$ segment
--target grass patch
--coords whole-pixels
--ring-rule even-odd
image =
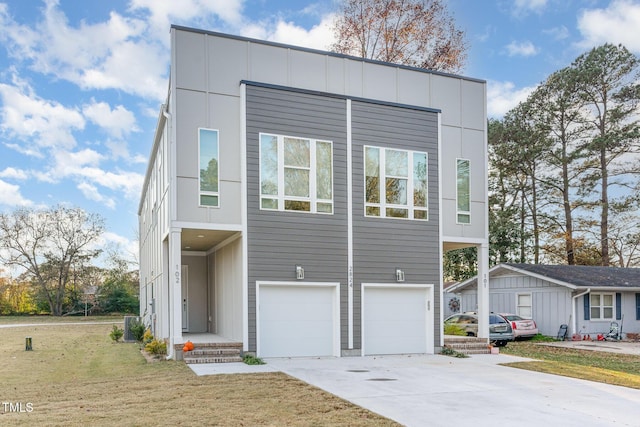
[[[0,344],[0,399],[4,402],[32,403],[33,411],[28,413],[4,412],[0,405],[0,422],[3,426],[40,425],[56,426],[79,425],[152,425],[162,419],[162,424],[187,425],[334,425],[368,426],[373,425],[390,426],[396,423],[282,373],[264,373],[233,375],[196,376],[183,362],[167,361],[148,364],[140,352],[140,343],[114,343],[109,337],[111,324],[87,325],[61,325],[33,326],[2,329]],[[25,351],[25,336],[32,336],[34,351]]]
[[[511,343],[506,347],[502,349],[502,353],[535,359],[535,362],[519,362],[504,364],[512,367],[582,379],[640,389],[640,356],[585,350],[547,346],[533,342],[525,341]]]

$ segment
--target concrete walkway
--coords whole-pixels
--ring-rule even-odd
[[[640,356],[640,342],[616,341],[563,341],[559,342],[540,343],[538,344],[557,347],[571,348],[583,350],[599,351],[622,354],[628,354]]]
[[[287,359],[267,359],[267,365],[248,366],[241,363],[227,364],[190,365],[197,375],[280,371],[327,391],[344,399],[408,426],[494,426],[498,425],[519,426],[638,426],[640,422],[640,390],[632,389],[501,366],[500,363],[527,360],[507,355],[478,355],[462,359],[438,355],[404,356]]]

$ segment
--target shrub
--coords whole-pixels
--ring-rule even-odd
[[[461,352],[457,351],[452,348],[446,346],[442,348],[441,353],[443,355],[455,357],[460,358],[465,358],[469,357],[469,356]]]
[[[445,335],[449,335],[466,336],[466,331],[459,326],[455,324],[445,324],[444,327],[444,333]]]
[[[122,337],[124,334],[124,330],[116,325],[113,325],[112,330],[109,335],[114,342],[118,342]]]
[[[143,344],[145,344],[145,345],[151,342],[154,338],[149,328],[147,328],[144,333],[142,340]]]
[[[248,365],[262,365],[266,363],[261,359],[253,355],[249,354],[245,354],[243,357],[243,362]]]
[[[153,340],[146,344],[145,347],[145,351],[146,351],[151,354],[158,355],[163,355],[167,354],[167,349],[166,344],[163,340],[153,339]]]
[[[130,322],[129,326],[129,330],[130,330],[134,338],[137,342],[142,342],[146,331],[146,329],[145,324],[140,321],[135,319]]]

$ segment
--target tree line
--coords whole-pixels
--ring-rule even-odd
[[[108,255],[108,267],[97,267],[91,263],[104,251],[99,246],[99,239],[104,231],[104,220],[100,215],[88,213],[81,209],[60,206],[35,209],[20,208],[12,212],[0,214],[0,261],[5,274],[0,277],[0,314],[51,314],[55,316],[86,313],[92,314],[113,312],[134,313],[139,312],[138,293],[139,285],[137,269],[132,269],[128,262],[114,252]],[[9,270],[15,274],[8,275]]]

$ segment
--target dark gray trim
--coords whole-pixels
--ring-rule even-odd
[[[278,90],[299,93],[307,94],[343,100],[349,100],[377,105],[397,107],[407,109],[436,113],[441,113],[441,109],[426,107],[422,107],[413,105],[397,103],[358,97],[354,97],[350,96],[327,92],[309,90],[291,87],[265,83],[245,80],[241,80],[239,84],[244,84],[251,86]]]
[[[364,58],[315,49],[262,40],[212,31],[199,29],[172,24],[171,29],[186,31],[225,38],[283,48],[305,52],[326,55],[334,57],[355,60],[373,64],[384,65],[436,75],[448,77],[452,77],[474,82],[482,83],[486,83],[486,80],[474,78],[438,71],[398,64]]]

